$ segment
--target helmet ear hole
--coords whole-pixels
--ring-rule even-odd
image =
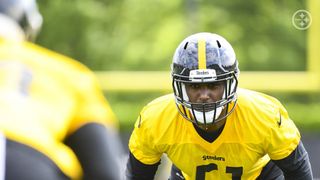
[[[218,47],[221,48],[221,45],[219,41],[217,40],[216,40]]]
[[[188,42],[186,42],[184,46],[185,51],[186,50],[188,45]]]

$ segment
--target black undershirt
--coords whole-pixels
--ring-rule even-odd
[[[120,174],[119,165],[118,161],[121,153],[121,147],[118,141],[116,134],[109,129],[107,129],[104,125],[96,123],[90,123],[83,126],[67,138],[65,142],[75,153],[80,162],[81,166],[83,170],[83,180],[104,179],[108,179],[112,180],[120,179]]]
[[[217,139],[222,132],[224,128],[225,124],[217,130],[212,132],[208,132],[200,128],[195,124],[193,122],[193,125],[198,134],[205,140],[211,143]]]
[[[5,164],[5,179],[8,180],[66,180],[70,180],[70,178],[66,176],[52,160],[47,156],[39,151],[28,145],[24,144],[8,139],[6,141],[6,148],[5,153],[6,151]]]

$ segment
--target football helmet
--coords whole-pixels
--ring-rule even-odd
[[[35,40],[36,36],[40,30],[42,25],[43,20],[41,14],[39,13],[37,5],[35,0],[0,0],[0,14],[6,15],[8,17],[12,19],[18,24],[19,24],[22,29],[25,33],[26,39],[31,41]]]
[[[173,62],[171,66],[172,84],[175,97],[175,102],[180,113],[184,118],[194,123],[203,129],[204,126],[206,130],[211,125],[218,122],[231,114],[236,104],[237,97],[236,94],[238,82],[239,71],[238,64],[235,53],[231,45],[222,37],[216,34],[203,32],[201,33],[194,34],[184,39],[177,48],[173,57]],[[223,82],[224,87],[223,92],[222,99],[215,102],[205,103],[199,103],[191,102],[186,91],[186,83],[205,83],[205,84],[218,82]]]

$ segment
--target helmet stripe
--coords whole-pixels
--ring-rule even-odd
[[[203,39],[199,39],[198,42],[198,68],[201,69],[206,69],[206,41]]]

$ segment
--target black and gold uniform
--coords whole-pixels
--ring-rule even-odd
[[[307,153],[302,144],[299,131],[280,102],[274,98],[265,94],[244,89],[238,88],[238,79],[240,72],[234,50],[230,44],[222,37],[216,34],[208,33],[198,33],[185,38],[175,51],[171,70],[173,93],[156,99],[144,107],[137,120],[129,142],[130,153],[127,168],[127,179],[153,179],[162,155],[166,154],[173,164],[170,179],[204,180],[219,179],[223,180],[230,179],[236,180],[241,179],[293,179],[306,180],[312,179],[311,167]]]

